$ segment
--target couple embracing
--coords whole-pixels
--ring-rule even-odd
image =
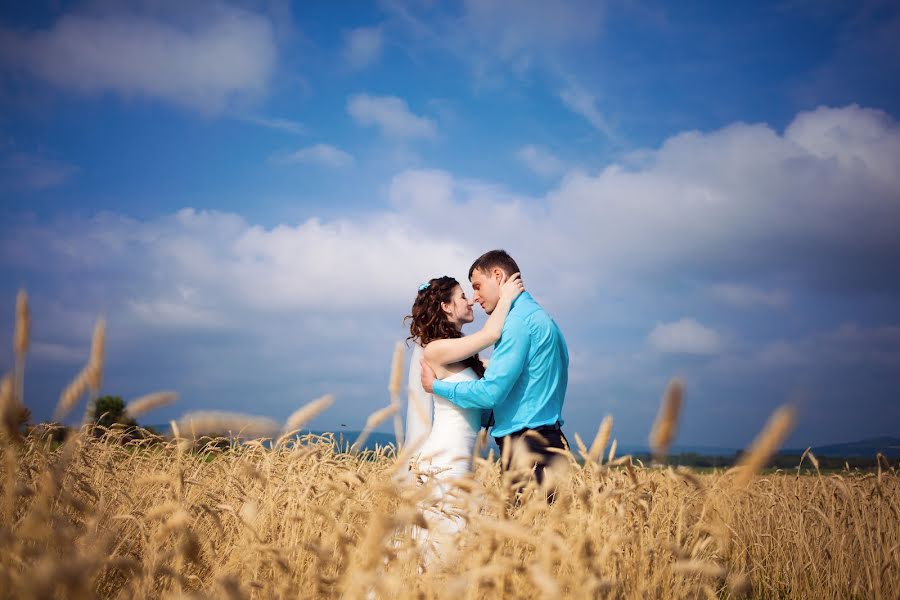
[[[407,443],[421,443],[416,469],[434,480],[438,496],[452,493],[452,481],[471,472],[474,447],[481,426],[492,426],[491,432],[502,452],[504,469],[524,463],[531,467],[538,484],[543,483],[544,471],[554,457],[553,449],[562,449],[568,445],[561,429],[561,411],[567,386],[569,357],[566,342],[559,328],[545,310],[525,291],[516,262],[504,250],[491,250],[480,257],[471,265],[468,275],[474,294],[470,301],[457,281],[451,277],[438,277],[420,286],[410,316],[410,338],[416,342],[410,365]],[[463,336],[462,326],[474,320],[473,303],[479,303],[489,317],[480,331]],[[477,354],[491,345],[495,346],[487,368]],[[462,524],[444,519],[441,527],[453,529]],[[526,457],[515,457],[516,452],[528,453]]]

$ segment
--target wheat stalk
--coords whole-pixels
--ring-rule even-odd
[[[602,463],[603,454],[610,437],[613,420],[612,415],[606,415],[601,423],[594,440],[588,452],[588,456],[591,462]]]
[[[655,458],[662,461],[668,453],[671,443],[674,438],[677,428],[678,419],[682,403],[684,387],[683,382],[676,378],[669,382],[664,393],[658,414],[649,438],[651,448]]]
[[[184,414],[178,422],[179,430],[190,430],[195,438],[203,435],[216,434],[233,434],[244,437],[263,437],[268,436],[279,429],[278,423],[271,419],[227,411],[196,411]]]
[[[125,410],[126,414],[131,417],[135,417],[142,414],[159,407],[171,404],[178,399],[178,394],[173,391],[160,391],[142,396],[128,403]]]
[[[14,338],[15,368],[14,372],[15,376],[14,393],[19,404],[24,401],[24,373],[26,356],[30,343],[31,319],[27,293],[23,290],[19,290],[16,299],[16,320]]]
[[[13,384],[9,375],[6,375],[0,381],[0,421],[7,435],[11,439],[17,439],[19,436],[17,414],[19,408],[13,389]]]
[[[392,416],[398,411],[399,407],[394,404],[393,404],[378,410],[371,414],[367,419],[364,428],[351,447],[352,452],[358,452],[369,436],[374,428],[381,424],[383,421]]]
[[[290,436],[298,431],[309,421],[332,405],[335,399],[332,394],[327,394],[308,403],[300,408],[290,415],[286,421],[281,434],[277,442],[279,445],[285,441]]]
[[[89,375],[87,367],[80,371],[62,392],[59,399],[53,415],[54,421],[59,421],[65,417],[77,404],[88,388]]]
[[[16,323],[14,341],[14,349],[16,354],[23,357],[27,352],[30,342],[31,319],[27,293],[23,290],[20,290],[17,295],[16,302]]]
[[[795,409],[790,404],[780,407],[773,412],[762,431],[758,435],[747,452],[744,453],[736,466],[737,474],[734,480],[734,484],[739,487],[746,486],[753,477],[757,473],[766,465],[772,456],[780,447],[784,440],[793,428],[795,417]]]
[[[87,382],[89,387],[96,396],[102,384],[106,334],[105,327],[105,320],[101,318],[97,321],[92,338],[91,350],[88,365],[86,369],[87,373]]]

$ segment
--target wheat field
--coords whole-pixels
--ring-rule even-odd
[[[803,471],[765,473],[761,468],[783,440],[794,417],[788,408],[777,411],[738,467],[709,474],[643,464],[629,456],[616,457],[611,418],[605,418],[590,448],[575,436],[575,447],[559,456],[543,490],[530,481],[523,491],[516,480],[529,473],[502,472],[495,456],[476,457],[474,475],[455,486],[458,504],[467,507],[464,527],[437,559],[425,560],[426,547],[416,535],[429,525],[424,513],[453,508],[434,504],[431,481],[410,476],[409,461],[417,442],[365,451],[340,443],[331,435],[296,435],[297,430],[334,400],[327,396],[298,409],[269,441],[202,438],[205,429],[265,430],[274,424],[223,413],[195,414],[175,424],[173,439],[139,436],[117,427],[104,433],[87,424],[59,445],[45,428],[23,436],[11,418],[20,402],[22,364],[27,345],[27,309],[20,316],[16,337],[17,367],[0,389],[0,449],[3,473],[0,511],[0,595],[10,598],[709,598],[900,598],[900,481],[895,468],[880,456],[877,472],[820,473],[811,454]],[[89,363],[60,398],[60,414],[73,410],[81,393],[96,393],[102,381],[103,325],[99,323]],[[658,459],[663,460],[676,428],[683,385],[675,380],[666,391],[650,440]],[[390,377],[391,404],[368,419],[367,430],[397,414],[398,377]],[[131,404],[134,413],[174,400],[172,394],[150,395]],[[552,487],[556,502],[544,501]]]
[[[458,553],[423,569],[420,550],[410,534],[411,525],[422,524],[423,486],[407,485],[391,448],[357,454],[342,450],[331,436],[301,438],[297,443],[272,449],[257,443],[194,450],[174,442],[150,446],[146,441],[121,442],[117,431],[98,439],[84,432],[56,448],[36,435],[3,447],[3,510],[0,536],[0,589],[13,598],[114,597],[295,598],[299,597],[394,598],[570,597],[575,598],[897,598],[900,591],[900,486],[895,472],[800,475],[784,472],[755,477],[746,487],[735,487],[732,473],[700,475],[668,469],[645,468],[626,460],[615,466],[573,462],[559,477],[554,505],[536,496],[516,503],[496,461],[481,458],[465,493],[479,497],[479,506],[456,542]]]

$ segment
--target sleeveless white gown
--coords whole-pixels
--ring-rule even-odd
[[[428,394],[421,387],[419,361],[423,350],[417,345],[412,354],[410,369],[409,407],[407,413],[407,443],[415,443],[425,437],[412,468],[421,483],[432,486],[432,492],[422,508],[429,530],[415,530],[414,535],[423,548],[426,565],[437,559],[444,560],[451,555],[455,545],[454,538],[465,524],[465,512],[470,509],[454,491],[453,480],[466,476],[471,473],[474,448],[481,425],[481,409],[464,409],[439,396]],[[460,382],[478,380],[478,375],[470,367],[442,379],[448,382]],[[425,420],[430,410],[432,418],[429,432]]]

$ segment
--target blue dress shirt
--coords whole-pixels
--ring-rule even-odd
[[[450,383],[439,380],[434,381],[433,392],[464,408],[493,409],[495,422],[492,436],[500,437],[525,429],[562,422],[561,411],[567,387],[569,357],[565,340],[558,326],[547,313],[527,292],[522,292],[513,303],[483,378],[475,381]]]

